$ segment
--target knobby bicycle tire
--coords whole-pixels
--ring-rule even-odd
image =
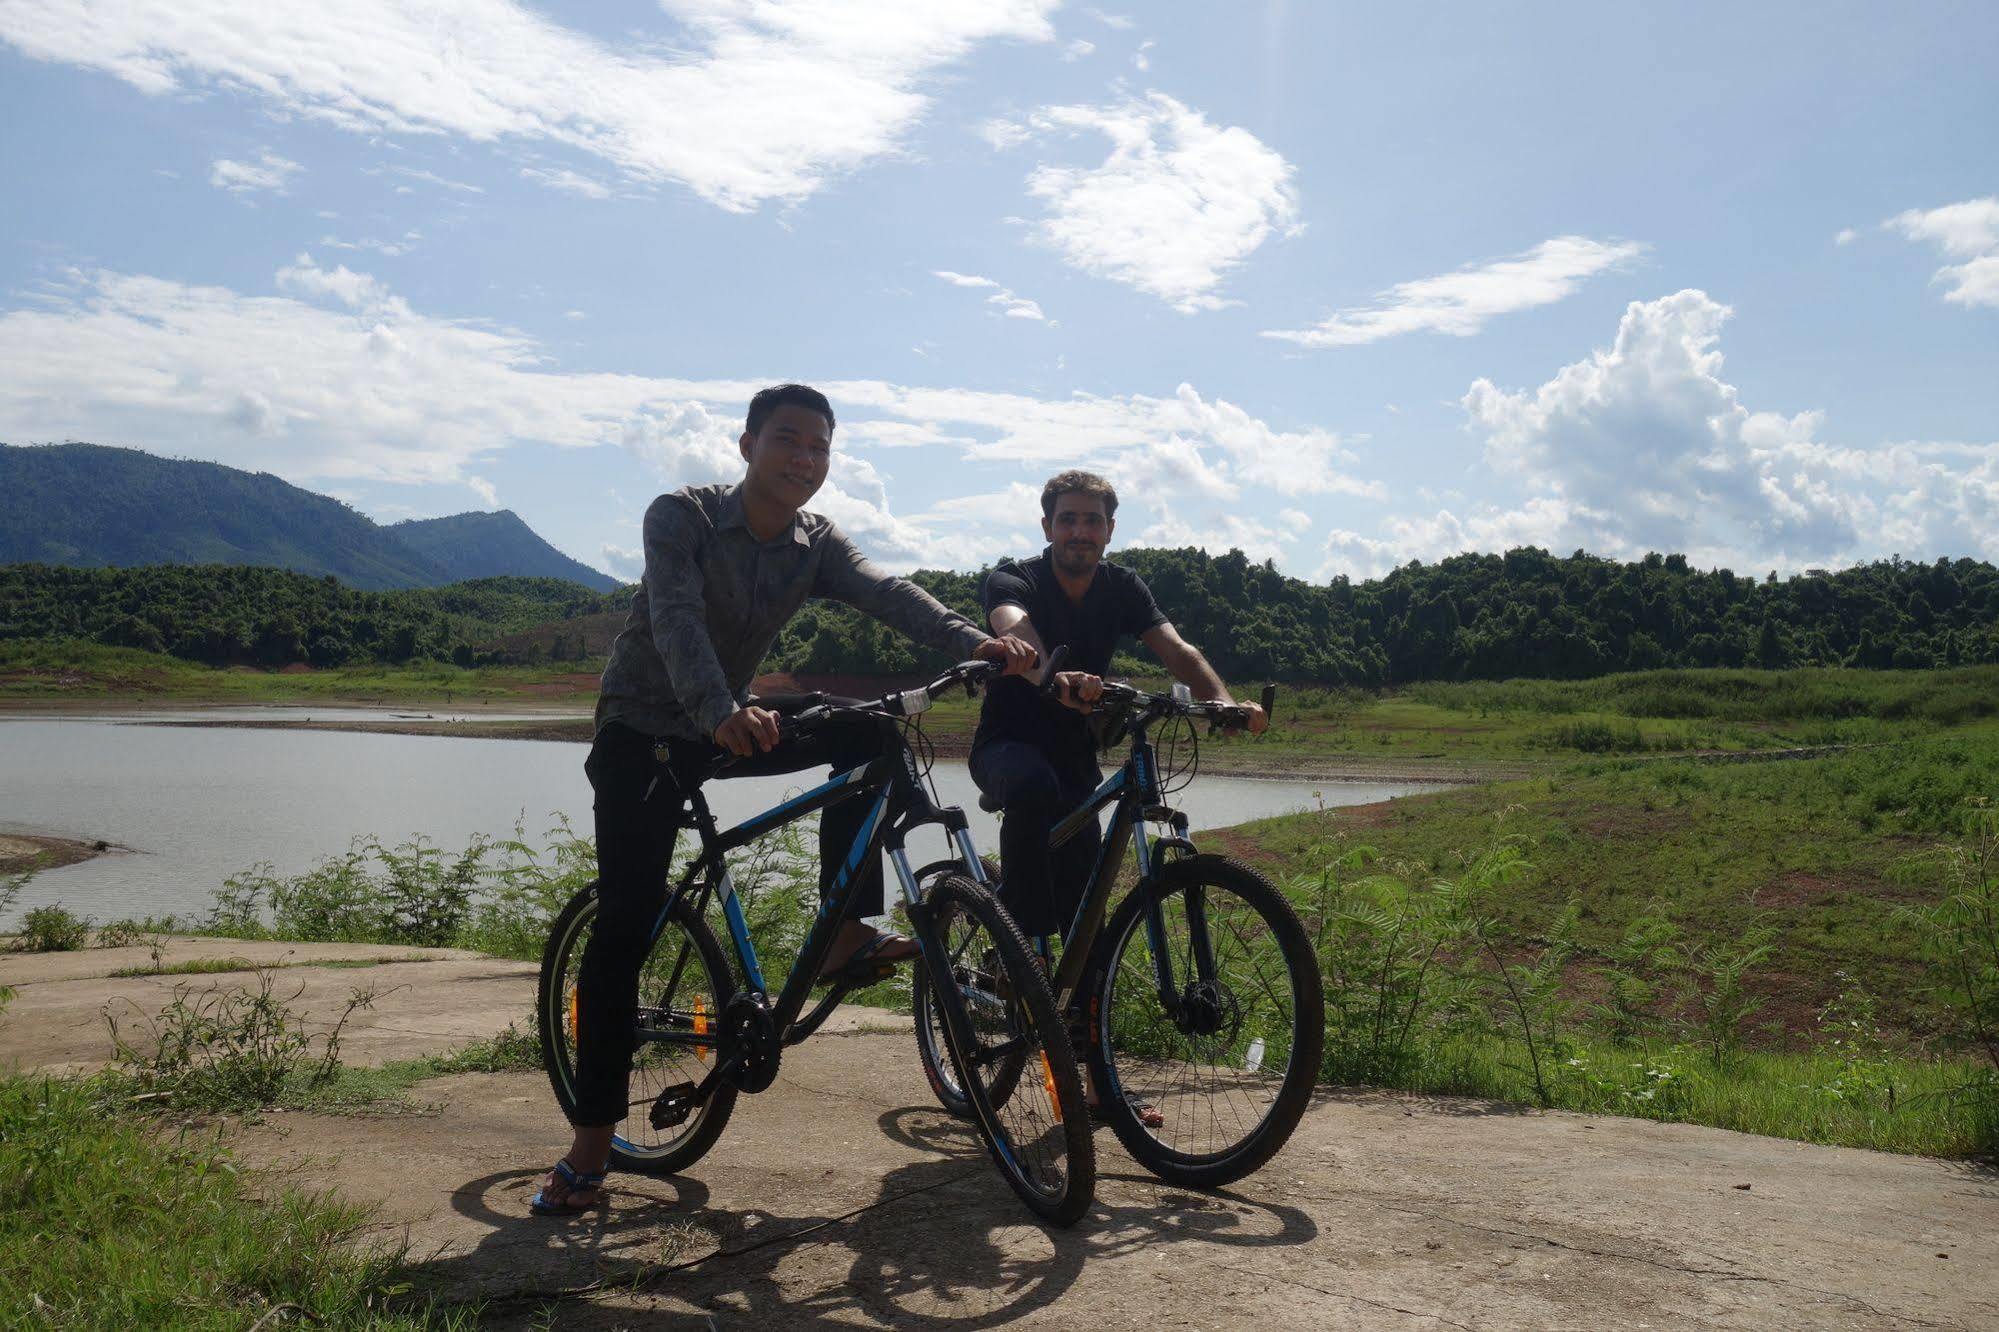
[[[655,1131],[647,1118],[652,1096],[665,1086],[684,1080],[698,1082],[718,1055],[712,1050],[704,1057],[688,1048],[643,1043],[635,1050],[630,1111],[613,1143],[612,1160],[618,1168],[651,1175],[679,1172],[704,1156],[727,1125],[739,1090],[725,1079],[676,1131]],[[665,920],[641,967],[640,1006],[630,1017],[636,1028],[640,1017],[719,1032],[721,1012],[735,988],[734,974],[708,923],[681,900]],[[575,1112],[574,1028],[578,1018],[574,984],[583,949],[598,912],[598,885],[594,882],[577,893],[557,916],[545,946],[538,986],[536,1011],[544,1066],[565,1116]],[[647,991],[646,984],[663,985],[662,976],[679,977],[672,990]],[[656,1053],[670,1048],[684,1053],[658,1055],[661,1071],[648,1068]]]
[[[953,972],[937,930],[928,928],[923,968],[930,973],[931,998],[943,1017],[943,1040],[973,1120],[1008,1186],[1038,1215],[1061,1226],[1071,1225],[1087,1211],[1094,1197],[1095,1159],[1077,1060],[1043,971],[1013,921],[986,890],[962,874],[946,874],[934,883],[925,899],[937,919],[959,914],[990,939],[991,961],[982,958],[988,945],[975,945],[984,964],[976,978]],[[1013,1072],[989,1076],[983,1070],[1009,1064]],[[971,1049],[961,1045],[960,1030],[971,1036]]]
[[[1131,1156],[1165,1181],[1191,1187],[1216,1187],[1239,1179],[1264,1165],[1289,1139],[1309,1102],[1320,1068],[1324,1035],[1323,983],[1309,938],[1290,903],[1266,879],[1245,865],[1214,854],[1175,860],[1121,902],[1095,943],[1083,988],[1089,1021],[1088,1059],[1105,1118]],[[1190,892],[1199,894],[1217,965],[1217,984],[1195,996],[1189,930],[1176,932],[1175,923],[1187,920]],[[1147,910],[1158,905],[1173,967],[1176,1000],[1186,1000],[1178,1016],[1164,1011],[1156,983]],[[1147,1128],[1133,1099],[1164,1119],[1157,1128]],[[1227,920],[1220,920],[1215,903],[1224,897],[1240,904]],[[1268,1067],[1281,1057],[1282,1073],[1273,1079]]]

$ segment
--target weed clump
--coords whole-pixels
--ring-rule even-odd
[[[339,1072],[340,1035],[354,1012],[373,1006],[374,992],[357,988],[338,1019],[323,1033],[313,1033],[292,1005],[304,991],[303,983],[289,995],[278,994],[275,969],[259,969],[255,988],[214,988],[198,991],[188,985],[177,986],[168,1005],[154,1016],[125,1001],[139,1019],[137,1026],[121,1025],[121,1013],[107,1007],[104,1014],[118,1063],[113,1077],[127,1100],[192,1111],[247,1111],[273,1105],[293,1086],[308,1092],[331,1081]]]

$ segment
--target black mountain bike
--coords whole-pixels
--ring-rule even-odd
[[[1099,708],[1112,726],[1110,744],[1126,733],[1132,742],[1126,762],[1050,834],[1059,847],[1111,805],[1112,818],[1081,906],[1061,941],[1052,981],[1058,1004],[1078,1030],[1102,1116],[1134,1158],[1167,1181],[1200,1188],[1227,1184],[1261,1167],[1286,1143],[1306,1107],[1320,1068],[1324,1030],[1323,985],[1312,944],[1290,903],[1265,878],[1242,863],[1196,850],[1185,815],[1164,804],[1170,779],[1162,779],[1152,728],[1183,719],[1195,746],[1194,719],[1229,728],[1247,725],[1246,708],[1193,701],[1184,686],[1156,695],[1106,680]],[[915,980],[916,1032],[923,1066],[940,1103],[957,1114],[971,1114],[981,1090],[965,1082],[948,1056],[948,1004],[921,973]],[[1118,870],[1128,844],[1136,851],[1137,883],[1111,911]],[[959,872],[956,863],[940,862],[917,871],[925,888]],[[1021,1075],[1010,1063],[981,1069],[1002,1088]],[[1274,702],[1274,688],[1264,690],[1266,713]],[[1052,941],[1035,941],[1046,958]]]
[[[697,830],[702,850],[667,895],[641,975],[631,1101],[612,1145],[618,1167],[655,1175],[681,1171],[705,1154],[724,1129],[740,1092],[758,1093],[773,1083],[784,1048],[810,1037],[849,991],[889,971],[837,983],[801,1017],[837,931],[851,913],[850,885],[859,867],[885,849],[902,890],[921,955],[917,967],[953,1078],[974,1090],[965,1105],[1006,1181],[1035,1213],[1060,1225],[1073,1224],[1091,1204],[1096,1167],[1077,1061],[1042,970],[1021,933],[988,892],[963,811],[932,801],[904,733],[888,755],[842,774],[725,832],[719,832],[698,784],[666,816]],[[836,802],[869,798],[873,806],[775,1000],[771,999],[724,856],[754,839]],[[537,1009],[545,1065],[564,1111],[574,1110],[579,965],[599,910],[597,884],[579,891],[557,917],[544,952]],[[781,735],[799,735],[836,713],[861,714],[910,731],[935,694],[959,684],[971,691],[1004,669],[996,663],[967,661],[924,687],[863,704],[821,703],[782,720]],[[935,864],[921,893],[903,845],[910,829],[940,824],[955,843],[961,860]],[[734,968],[707,921],[708,906],[718,899],[735,955]],[[718,748],[713,772],[730,759]]]

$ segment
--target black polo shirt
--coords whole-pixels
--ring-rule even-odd
[[[1047,549],[1040,556],[1021,562],[1002,561],[987,574],[980,592],[987,627],[993,610],[1006,604],[1025,610],[1047,652],[1064,645],[1070,649],[1062,669],[1101,675],[1107,671],[1120,637],[1139,635],[1169,621],[1138,575],[1109,561],[1101,562],[1080,605],[1071,601],[1057,579]],[[1009,677],[993,682],[985,698],[973,746],[1004,739],[1033,743],[1053,760],[1094,761],[1095,747],[1085,715],[1037,694],[1035,687],[1022,677]]]

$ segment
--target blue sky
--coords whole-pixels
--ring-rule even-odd
[[[92,439],[273,471],[387,520],[504,505],[587,563],[629,575],[643,506],[659,489],[732,476],[742,402],[758,383],[794,377],[826,386],[842,416],[826,509],[887,565],[967,567],[1039,546],[1033,492],[1058,466],[1093,465],[1121,485],[1120,542],[1238,547],[1314,579],[1524,543],[1632,557],[1657,548],[1747,570],[1833,566],[1891,554],[1999,557],[1999,19],[1992,5],[1358,6],[1272,3],[1075,6],[1048,0],[694,0],[529,8],[499,0],[353,0],[334,6],[0,0],[0,138],[10,198],[0,213],[0,440]]]

